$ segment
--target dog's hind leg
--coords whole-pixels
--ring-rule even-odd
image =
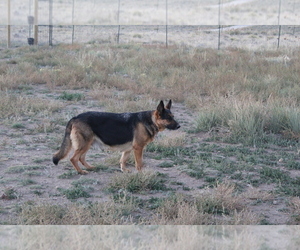
[[[70,160],[72,164],[79,174],[87,174],[88,172],[84,170],[81,169],[78,164],[79,160],[88,170],[91,166],[85,160],[85,155],[86,153],[89,149],[92,144],[93,140],[92,136],[88,133],[84,134],[81,132],[84,132],[76,127],[74,127],[71,132],[71,135],[70,135],[72,142],[73,147],[75,151],[73,155]]]
[[[122,172],[130,172],[130,170],[126,168],[126,163],[130,155],[131,151],[130,149],[129,151],[125,151],[123,152],[121,157],[120,160],[120,167]]]
[[[81,155],[79,159],[80,162],[89,170],[95,169],[95,167],[86,162],[85,158],[86,154],[87,153],[85,153]]]
[[[71,157],[71,161],[74,167],[75,167],[79,174],[87,174],[88,172],[84,170],[80,169],[80,167],[78,165],[78,161],[80,161],[83,165],[84,166],[89,170],[91,170],[95,168],[86,162],[85,158],[86,154],[90,147],[92,143],[87,143],[83,148],[79,149],[76,150],[72,158]]]
[[[88,172],[84,170],[81,169],[78,164],[79,160],[83,153],[84,154],[81,149],[76,149],[78,150],[75,150],[74,154],[71,158],[70,160],[72,164],[79,174],[87,174]]]
[[[90,142],[86,143],[86,145],[82,148],[82,152],[83,152],[80,157],[79,160],[83,165],[84,166],[89,170],[91,170],[95,168],[95,167],[86,162],[85,158],[86,156],[87,151],[88,151],[93,143],[93,140],[90,140]]]

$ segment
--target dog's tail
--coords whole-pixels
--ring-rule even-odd
[[[72,147],[72,143],[70,137],[71,132],[72,128],[73,120],[72,118],[68,123],[66,127],[65,133],[63,141],[59,150],[54,154],[52,159],[54,164],[57,165],[59,161],[67,156]]]

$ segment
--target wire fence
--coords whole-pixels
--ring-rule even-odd
[[[222,26],[219,30],[219,26],[187,26],[181,25],[177,26],[173,25],[168,27],[168,35],[166,43],[166,26],[149,25],[143,26],[129,26],[107,25],[103,26],[99,25],[74,25],[66,25],[52,26],[52,32],[49,32],[50,26],[41,24],[38,28],[39,45],[57,45],[62,43],[67,44],[83,43],[110,44],[137,44],[163,46],[181,45],[188,46],[208,48],[224,48],[233,47],[251,49],[270,49],[296,47],[300,47],[300,26]],[[16,47],[28,45],[29,31],[28,26],[11,26],[11,47]],[[0,39],[0,47],[6,47],[7,41],[5,40],[6,26],[0,26]]]
[[[298,15],[300,8],[300,1],[294,0],[193,0],[189,1],[177,0],[157,0],[150,2],[143,0],[31,0],[24,1],[19,0],[8,0],[0,2],[0,47],[21,46],[28,44],[53,45],[64,43],[70,44],[77,43],[134,43],[165,46],[174,45],[185,45],[199,47],[211,47],[219,49],[223,47],[238,47],[272,49],[282,47],[300,46],[300,21]]]

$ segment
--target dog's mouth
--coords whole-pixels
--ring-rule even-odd
[[[170,124],[166,126],[166,128],[172,130],[176,130],[180,128],[181,126],[180,125],[176,123],[177,124]]]

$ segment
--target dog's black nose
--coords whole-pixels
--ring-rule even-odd
[[[178,129],[182,126],[179,125],[175,128]]]

